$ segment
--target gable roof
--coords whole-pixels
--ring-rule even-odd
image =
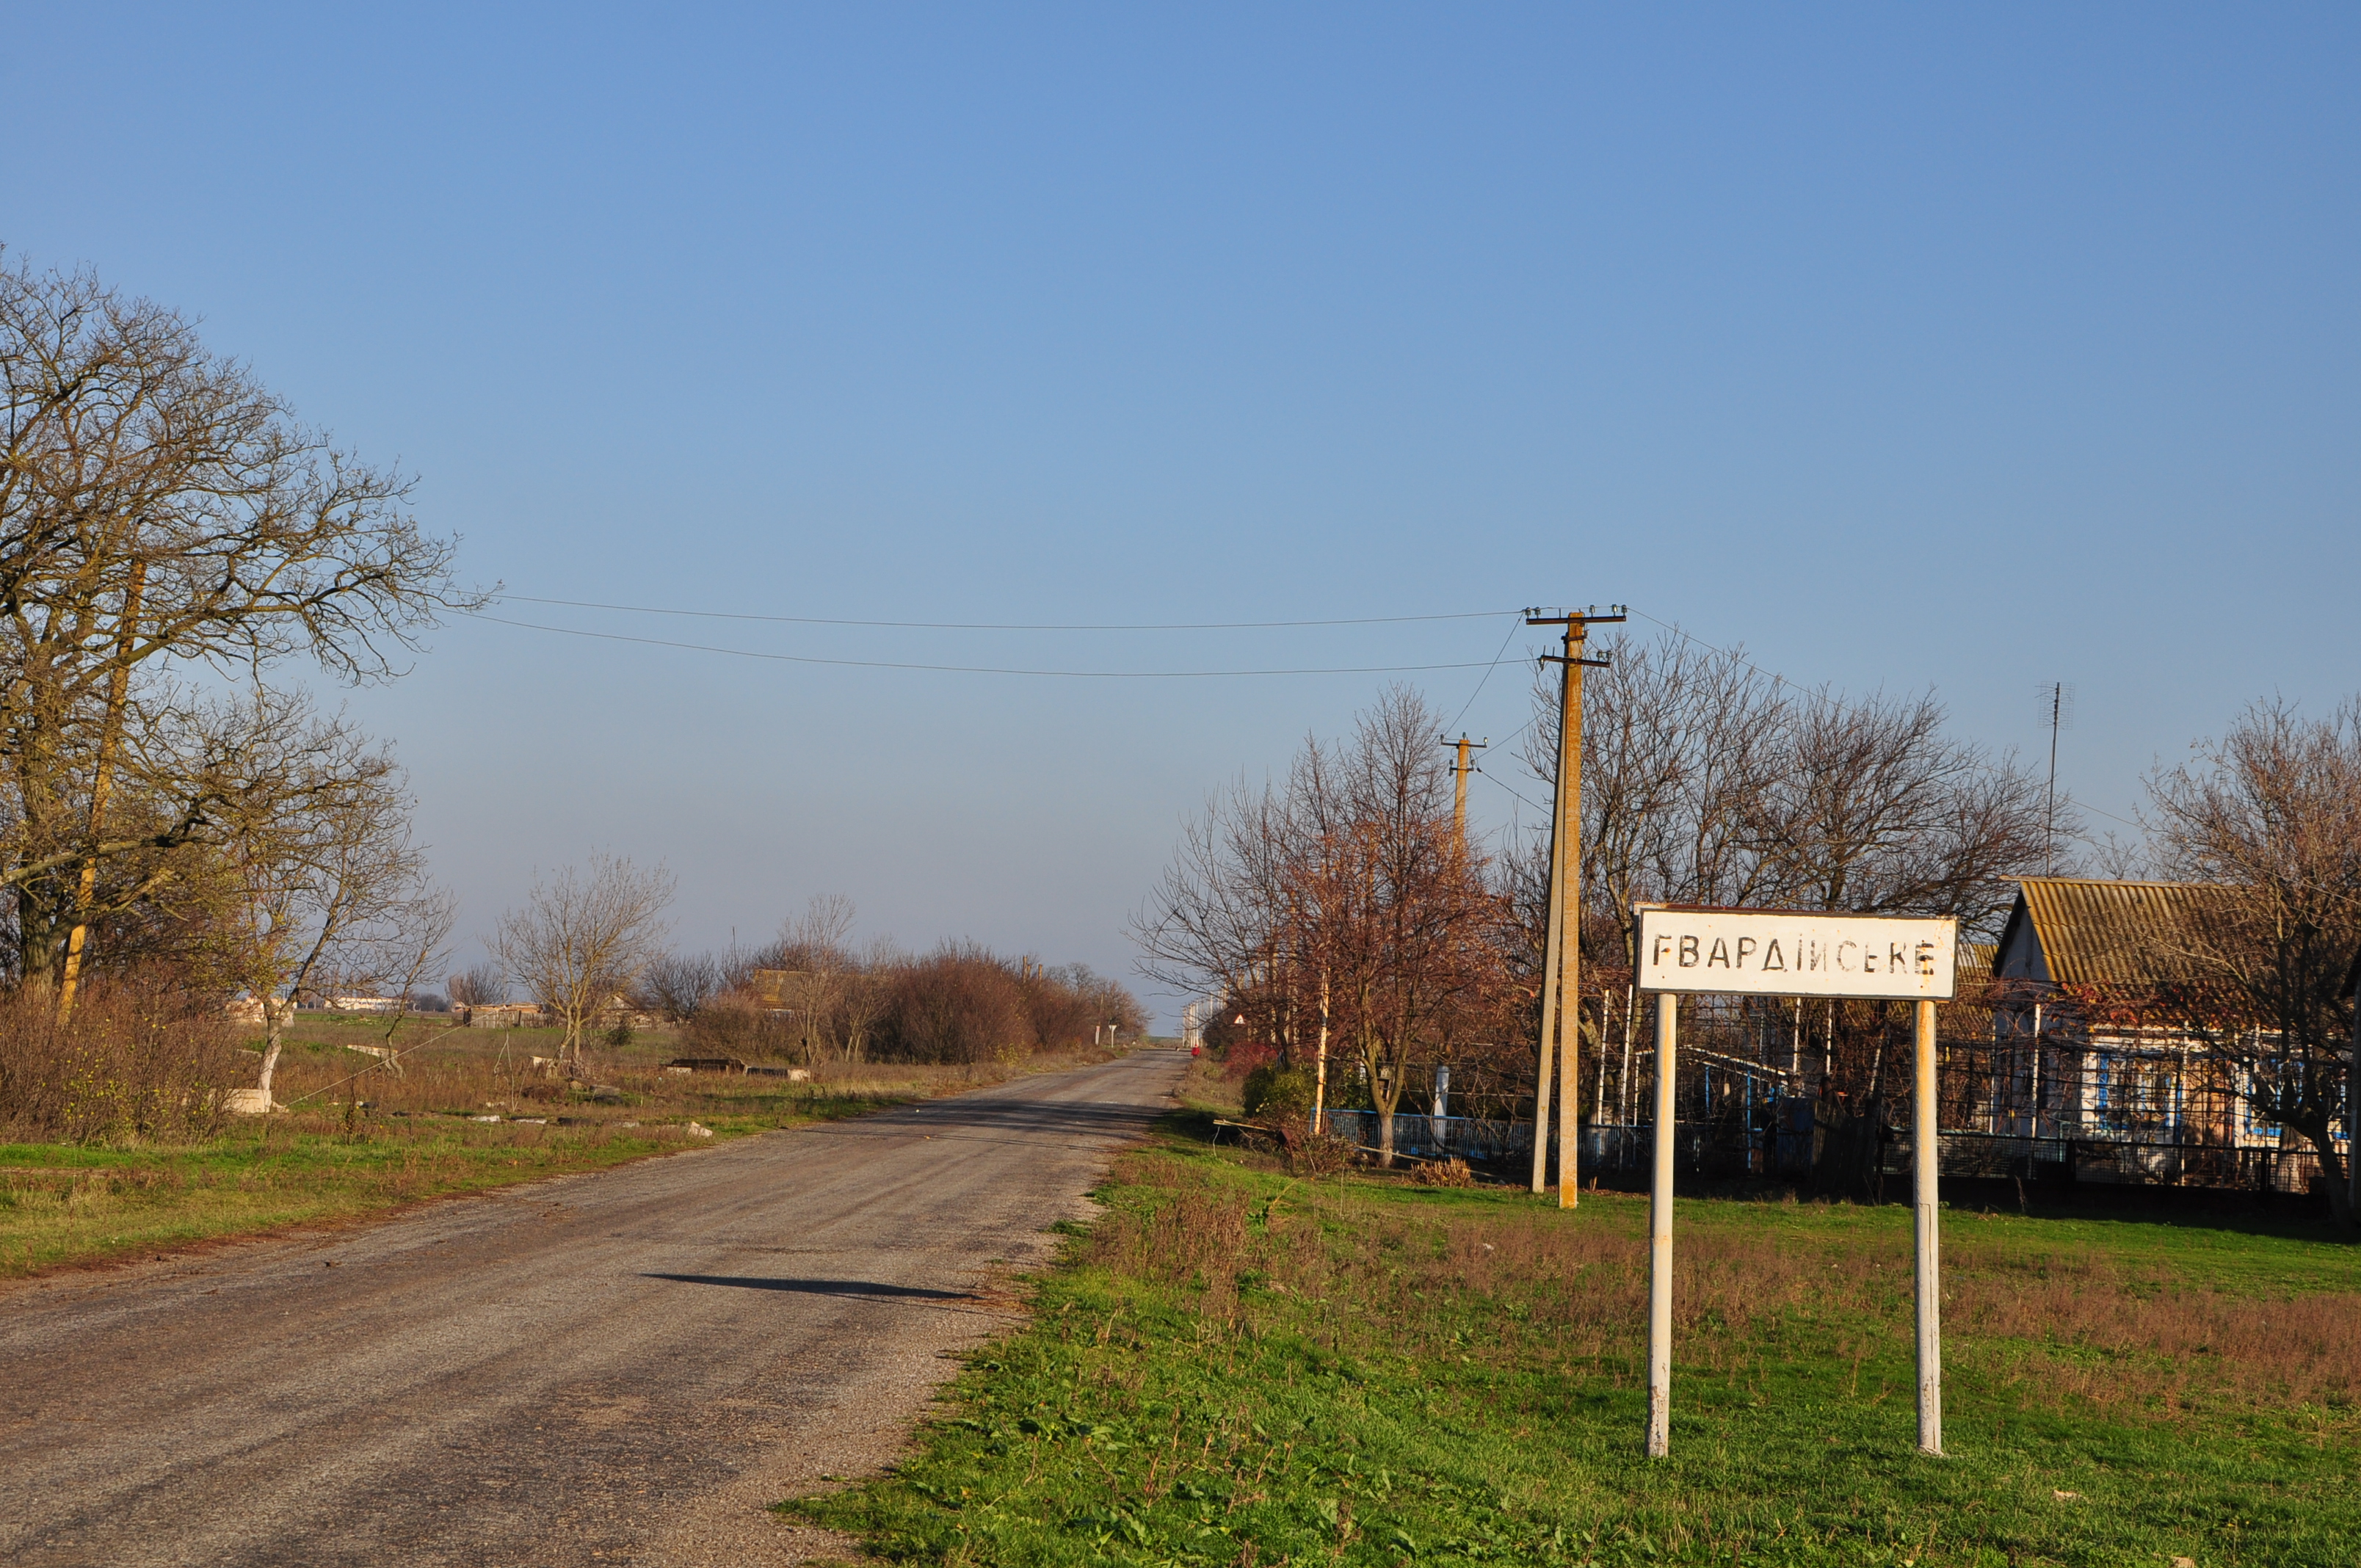
[[[2213,885],[2043,877],[2018,878],[2020,891],[2001,936],[2000,953],[2008,954],[2028,927],[2050,981],[2064,984],[2114,983],[2143,986],[2191,979],[2186,950],[2190,927],[2208,916],[2229,891]]]

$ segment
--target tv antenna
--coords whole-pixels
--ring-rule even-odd
[[[2059,733],[2072,727],[2077,688],[2072,683],[2055,681],[2045,684],[2038,689],[2043,716],[2050,729],[2048,771],[2045,812],[2045,874],[2055,875],[2055,817],[2057,761]]]

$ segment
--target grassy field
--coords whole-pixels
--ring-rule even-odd
[[[888,1065],[821,1066],[807,1083],[736,1075],[665,1073],[658,1065],[676,1048],[662,1032],[593,1051],[598,1082],[616,1092],[597,1098],[518,1069],[555,1048],[554,1030],[477,1031],[416,1025],[403,1033],[404,1069],[398,1077],[375,1068],[343,1042],[380,1043],[382,1022],[305,1018],[291,1036],[274,1087],[291,1113],[233,1121],[218,1138],[160,1147],[0,1143],[0,1278],[157,1253],[176,1246],[292,1225],[344,1223],[424,1199],[603,1167],[784,1126],[866,1113],[1028,1071],[1074,1065],[1074,1058],[1049,1058],[973,1069]]]
[[[909,1462],[873,1485],[784,1505],[903,1561],[994,1563],[1526,1563],[1817,1564],[2356,1564],[2361,1546],[2361,1248],[2333,1234],[1953,1213],[1946,1216],[1947,1458],[1916,1455],[1907,1209],[1703,1201],[1680,1203],[1673,1458],[1643,1460],[1646,1202],[1602,1193],[1565,1215],[1518,1191],[1425,1190],[1388,1177],[1293,1181],[1270,1158],[1205,1146],[1198,1115],[1121,1163],[1099,1219],[1038,1288],[1033,1325],[972,1363]]]

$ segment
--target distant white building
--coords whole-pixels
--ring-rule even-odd
[[[542,1008],[533,1003],[500,1003],[463,1007],[456,1010],[465,1026],[481,1028],[535,1027],[543,1022]]]

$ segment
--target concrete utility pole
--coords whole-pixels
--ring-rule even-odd
[[[1455,781],[1455,830],[1463,856],[1467,847],[1466,824],[1467,777],[1473,771],[1470,751],[1488,748],[1488,740],[1472,742],[1464,733],[1455,741],[1445,736],[1439,743],[1447,747],[1455,747],[1456,760],[1453,766]]]
[[[1561,730],[1554,818],[1537,1084],[1532,1191],[1544,1190],[1554,1076],[1559,1120],[1559,1207],[1570,1210],[1578,1204],[1578,1057],[1580,806],[1582,669],[1607,663],[1582,656],[1589,624],[1624,621],[1620,606],[1609,615],[1588,611],[1552,616],[1529,609],[1526,624],[1564,626],[1564,654],[1542,656],[1543,662],[1562,664]],[[1555,1049],[1562,1028],[1564,1049]]]

